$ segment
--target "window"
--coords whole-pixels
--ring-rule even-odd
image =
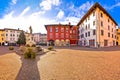
[[[89,40],[89,46],[95,46],[95,41],[96,40],[93,39]]]
[[[9,35],[12,36],[12,34]]]
[[[64,27],[61,27],[61,32],[64,32]]]
[[[58,32],[58,27],[56,27],[55,31]]]
[[[110,30],[110,26],[108,24],[108,30]]]
[[[87,33],[85,33],[86,38],[87,37]]]
[[[5,35],[8,36],[8,34]]]
[[[113,29],[112,27],[112,31],[113,33]]]
[[[103,26],[103,21],[101,21],[101,26]]]
[[[93,21],[93,27],[95,25],[95,21]]]
[[[50,27],[50,32],[52,32],[52,27]]]
[[[116,36],[115,34],[115,38],[116,40]]]
[[[61,38],[64,38],[64,33],[61,33]]]
[[[93,30],[93,35],[96,35],[96,30]]]
[[[66,32],[68,32],[68,26],[66,29]]]
[[[108,33],[108,37],[110,37],[110,33]]]
[[[109,18],[108,21],[109,23]]]
[[[2,42],[4,39],[5,38],[2,38]]]
[[[104,35],[104,31],[102,29],[101,31],[101,35]]]
[[[15,36],[15,34],[12,35]]]
[[[69,34],[66,34],[66,38],[69,38]]]
[[[103,17],[103,14],[101,12],[101,17]]]
[[[90,36],[90,32],[88,32],[88,36]]]
[[[84,34],[83,35],[82,33],[81,38],[84,38]]]
[[[112,37],[113,39],[113,35],[112,33]]]
[[[88,24],[88,29],[90,29],[90,24]]]
[[[86,31],[87,29],[87,24],[86,26]]]
[[[53,34],[50,33],[50,38],[53,38]]]
[[[95,16],[95,10],[93,13],[93,16]]]
[[[56,33],[56,38],[58,38],[58,33]]]

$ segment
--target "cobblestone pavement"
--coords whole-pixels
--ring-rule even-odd
[[[113,51],[107,51],[110,49],[115,49],[113,48],[105,49],[105,48],[101,50],[83,48],[81,49],[78,48],[77,50],[73,48],[74,49],[56,49],[56,51],[51,51],[46,54],[42,56],[39,55],[35,58],[37,59],[24,59],[21,56],[14,53],[2,55],[0,55],[0,80],[120,80],[120,51],[117,47],[117,49]]]
[[[40,74],[41,80],[120,80],[120,51],[109,51],[111,52],[105,51],[91,51],[77,50],[63,49],[59,49],[55,52],[49,52],[49,54],[42,56],[39,62],[38,63],[38,68],[40,72]]]
[[[19,72],[19,70],[21,66],[20,56],[19,56],[14,53],[9,53],[11,54],[0,55],[0,80],[15,80],[16,77]]]

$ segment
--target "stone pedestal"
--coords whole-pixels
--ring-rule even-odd
[[[26,45],[30,46],[31,47],[36,45],[36,44],[33,39],[33,35],[32,34],[28,34],[27,38],[26,39]]]

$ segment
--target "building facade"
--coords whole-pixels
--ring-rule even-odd
[[[46,45],[47,43],[47,34],[38,33],[34,33],[33,35],[34,41],[37,43],[35,44]]]
[[[46,45],[47,43],[47,34],[41,34],[40,37],[40,44],[42,45]]]
[[[4,45],[5,41],[5,33],[4,29],[0,29],[0,46],[3,45]]]
[[[117,31],[116,35],[117,37],[116,41],[116,45],[120,45],[120,28],[119,28],[115,31]]]
[[[79,40],[78,44],[81,46],[99,47],[102,47],[115,46],[116,42],[116,29],[117,23],[115,21],[110,15],[102,6],[97,3],[95,3],[82,18],[77,25],[78,27],[79,25]]]
[[[50,45],[61,46],[66,46],[72,44],[76,44],[76,41],[74,40],[77,40],[75,36],[76,36],[76,33],[77,29],[75,28],[78,28],[74,26],[74,28],[71,24],[70,26],[70,23],[66,25],[60,24],[46,25],[45,25],[47,32],[47,40]]]
[[[39,45],[40,40],[40,37],[41,33],[34,33],[33,36],[33,38],[37,45],[38,43]]]
[[[5,32],[5,43],[8,43],[8,45],[16,45],[16,43],[18,40],[20,34],[22,30],[16,29],[5,28],[4,30]]]
[[[78,43],[78,26],[72,26],[70,29],[70,44],[73,45],[77,45]]]

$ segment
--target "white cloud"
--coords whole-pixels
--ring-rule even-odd
[[[51,10],[51,9],[53,5],[57,6],[61,3],[60,2],[59,0],[42,0],[41,4],[40,2],[40,8],[41,6],[43,10]]]
[[[92,2],[91,4],[88,0],[87,2],[83,4],[78,8],[81,10],[88,10],[91,6],[92,5],[94,4]]]
[[[13,17],[14,15],[13,16],[14,11],[12,11],[8,14],[7,14],[1,19],[0,20],[0,26],[1,30],[3,28],[15,28],[15,29],[19,28],[25,30],[23,31],[27,31],[29,30],[29,26],[31,25],[33,29],[33,32],[37,32],[46,33],[46,30],[44,26],[46,24],[58,24],[60,20],[60,23],[64,24],[68,24],[68,22],[71,22],[72,25],[76,25],[80,19],[82,15],[83,16],[85,12],[86,11],[90,8],[91,4],[92,6],[92,2],[90,3],[91,2],[87,2],[82,5],[78,8],[73,5],[70,7],[70,11],[71,11],[69,15],[67,16],[65,16],[65,12],[62,10],[59,11],[55,18],[48,19],[50,18],[48,16],[47,18],[42,15],[47,11],[45,10],[49,10],[53,7],[51,6],[57,6],[61,3],[60,2],[59,0],[43,0],[40,5],[42,5],[40,6],[44,9],[43,10],[36,12],[31,13],[30,15],[26,16],[25,15],[30,9],[30,7],[26,7],[19,16],[15,17]],[[50,4],[50,6],[45,7],[45,5],[47,5]]]
[[[71,12],[69,14],[70,18],[72,15],[73,17],[77,17],[81,18],[87,11],[87,10],[91,9],[90,8],[93,4],[93,2],[91,2],[87,1],[87,2],[83,4],[78,7],[75,7],[73,3],[69,8]]]
[[[79,23],[80,18],[74,17],[68,17],[64,20],[68,23],[69,22],[74,25],[77,25],[78,21]]]
[[[15,4],[16,4],[17,0],[12,0],[12,3]]]
[[[28,7],[25,8],[20,15],[21,16],[25,15],[30,9],[29,5]]]
[[[19,28],[25,31],[29,31],[29,26],[31,25],[33,29],[34,34],[36,32],[46,33],[46,29],[45,29],[44,25],[47,24],[57,23],[55,20],[42,17],[42,15],[44,12],[43,11],[35,12],[28,16],[21,16],[13,17],[14,10],[13,12],[12,10],[9,14],[5,15],[3,19],[0,19],[0,29],[9,28],[18,29]]]
[[[110,10],[115,8],[116,7],[120,7],[120,2],[117,3],[113,5],[108,7],[109,6],[105,6],[105,8]]]
[[[64,16],[64,11],[60,10],[57,15],[58,20],[59,19],[62,19]]]

